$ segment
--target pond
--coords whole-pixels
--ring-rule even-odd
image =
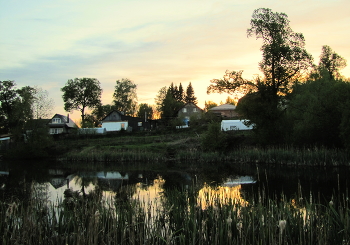
[[[162,167],[149,165],[135,164],[120,165],[116,164],[102,165],[92,163],[88,164],[39,162],[0,162],[0,229],[4,243],[36,244],[222,244],[350,244],[350,206],[348,191],[350,173],[349,168],[294,168],[276,165],[219,163],[211,164],[185,163],[180,169],[173,164],[164,163]]]
[[[49,201],[53,202],[62,199],[67,188],[82,194],[87,194],[98,188],[102,191],[104,196],[109,197],[117,195],[128,189],[128,197],[134,196],[152,198],[160,197],[164,191],[175,188],[179,190],[190,188],[196,189],[197,193],[203,195],[217,195],[225,198],[223,193],[251,202],[256,196],[256,192],[262,192],[270,198],[283,195],[288,198],[292,198],[297,195],[306,197],[312,194],[318,197],[320,202],[329,202],[336,193],[345,193],[349,185],[350,168],[327,168],[303,167],[295,168],[277,165],[247,164],[217,164],[202,167],[198,164],[194,167],[188,169],[164,168],[160,170],[146,170],[146,165],[137,170],[134,165],[129,169],[124,165],[114,166],[94,165],[87,170],[82,166],[71,163],[59,164],[52,164],[45,162],[0,162],[0,198],[4,200],[12,196],[19,199],[30,198],[31,192],[40,187],[41,193]],[[157,193],[157,195],[150,195],[150,193]]]

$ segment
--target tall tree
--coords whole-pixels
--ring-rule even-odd
[[[187,86],[185,99],[185,103],[190,103],[197,104],[197,98],[195,97],[193,88],[191,82],[190,82],[188,86]]]
[[[175,86],[174,91],[173,90],[175,100],[177,100],[179,102],[184,102],[184,93],[183,88],[181,82],[179,86],[180,87]]]
[[[15,133],[15,131],[20,132],[23,128],[26,122],[33,118],[32,106],[34,99],[34,88],[27,86],[17,89],[14,81],[9,80],[7,81],[0,81],[0,128],[3,133],[9,133],[7,132]]]
[[[322,48],[322,52],[320,56],[319,66],[318,67],[321,72],[326,71],[330,78],[331,79],[339,78],[340,76],[339,70],[345,68],[346,66],[346,60],[342,57],[333,51],[329,46],[325,45]]]
[[[178,101],[174,98],[173,92],[170,85],[167,91],[166,95],[162,103],[161,110],[161,118],[167,121],[172,119],[176,117],[176,114],[179,109],[183,106],[183,103]]]
[[[137,96],[136,92],[137,86],[134,82],[124,77],[121,81],[117,79],[114,93],[113,96],[115,109],[119,111],[124,112],[125,115],[130,115],[132,116],[136,114],[137,108]]]
[[[49,97],[48,91],[44,90],[43,89],[38,87],[34,87],[34,92],[33,94],[34,98],[32,106],[33,116],[34,119],[45,118],[50,118],[48,117],[52,114],[53,106],[54,108],[54,103],[53,99]]]
[[[102,90],[100,86],[100,82],[94,78],[76,78],[73,80],[69,79],[66,84],[61,90],[63,93],[64,109],[69,112],[73,110],[79,110],[81,113],[82,124],[84,128],[85,116],[85,111],[88,107],[92,109],[95,108],[101,104],[101,98]]]
[[[305,39],[301,33],[296,33],[291,29],[287,15],[283,13],[274,13],[269,9],[261,8],[254,11],[251,20],[251,27],[247,31],[248,37],[254,36],[258,39],[262,39],[263,43],[261,49],[263,58],[259,65],[264,77],[257,77],[253,80],[249,80],[242,78],[242,71],[227,71],[223,79],[215,79],[211,80],[212,84],[208,87],[207,92],[224,92],[233,93],[237,91],[246,93],[246,97],[241,99],[238,105],[237,109],[240,109],[240,113],[255,124],[255,132],[262,132],[260,139],[266,142],[275,142],[278,135],[278,128],[283,115],[284,107],[283,108],[284,96],[291,92],[291,88],[295,80],[301,76],[302,72],[307,70],[311,66],[312,58],[305,50]],[[259,102],[261,106],[257,106],[255,102]],[[239,105],[242,101],[241,107]],[[254,114],[250,112],[259,113]]]
[[[161,88],[160,88],[157,94],[155,99],[156,109],[159,113],[160,112],[162,107],[163,101],[165,99],[167,92],[167,87],[165,86]]]
[[[153,110],[152,106],[147,104],[148,103],[141,103],[139,106],[138,112],[137,113],[137,117],[148,119],[152,119],[153,117]]]

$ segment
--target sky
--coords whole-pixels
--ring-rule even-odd
[[[65,115],[61,89],[69,79],[88,77],[97,79],[101,82],[103,104],[112,104],[115,82],[124,78],[132,80],[137,86],[138,103],[155,104],[154,99],[160,89],[173,83],[178,86],[180,82],[185,89],[191,81],[199,107],[204,108],[205,101],[224,102],[229,94],[206,94],[211,79],[222,78],[226,70],[243,70],[243,78],[250,79],[259,73],[258,64],[262,57],[260,49],[262,42],[254,37],[247,38],[247,32],[254,9],[269,8],[274,12],[282,12],[288,15],[293,32],[303,33],[306,41],[306,50],[314,57],[314,63],[318,64],[322,46],[327,45],[348,61],[349,66],[340,72],[346,77],[350,77],[350,0],[344,0],[216,0],[101,0],[97,1],[63,0],[58,1],[36,0],[0,0],[0,80],[14,80],[19,88],[25,86],[36,86],[48,91],[55,104],[52,116],[56,113]],[[69,116],[78,122],[80,116],[79,111],[72,111]]]

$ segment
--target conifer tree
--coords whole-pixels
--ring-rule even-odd
[[[186,93],[185,99],[185,103],[190,103],[197,104],[197,99],[194,95],[194,91],[192,86],[191,83],[192,82],[190,82],[187,88]]]

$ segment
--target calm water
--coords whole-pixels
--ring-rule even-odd
[[[210,200],[219,199],[222,203],[229,198],[245,202],[251,202],[256,197],[256,193],[264,191],[265,195],[274,198],[282,194],[291,199],[297,196],[309,197],[310,193],[321,201],[328,202],[334,196],[348,191],[350,172],[350,168],[291,168],[279,166],[252,165],[216,164],[209,166],[192,168],[186,171],[181,169],[170,168],[159,171],[148,171],[144,166],[142,170],[130,170],[125,166],[112,166],[104,167],[100,166],[78,167],[71,164],[55,164],[47,162],[0,162],[0,200],[23,199],[29,199],[38,194],[49,202],[55,202],[64,198],[64,192],[67,188],[82,193],[88,194],[99,188],[105,198],[141,199],[146,203],[157,205],[157,200],[163,197],[165,192],[169,189],[176,188],[180,190],[185,190],[189,188],[195,188],[198,202],[204,210],[207,205],[211,205]]]

